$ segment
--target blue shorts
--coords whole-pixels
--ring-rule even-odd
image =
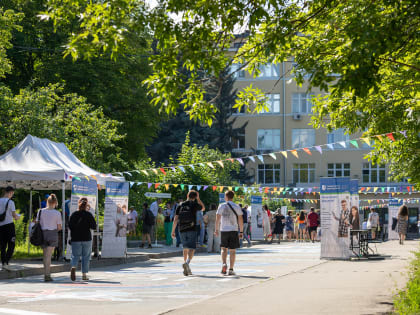
[[[195,230],[193,231],[180,232],[181,243],[182,243],[184,249],[196,249],[197,236],[197,232]]]

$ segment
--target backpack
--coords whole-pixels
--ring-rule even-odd
[[[190,229],[195,227],[196,223],[196,214],[191,207],[191,202],[187,201],[185,202],[184,202],[179,206],[180,208],[178,216],[179,224],[179,228],[180,232],[182,232]]]
[[[10,199],[9,199],[6,204],[5,209],[5,211],[1,214],[0,215],[0,222],[3,222],[5,220],[7,211],[8,211],[8,206]]]
[[[144,223],[147,225],[151,226],[155,225],[155,219],[154,215],[151,211],[150,209],[147,209],[145,213]]]
[[[43,234],[40,222],[42,211],[41,209],[38,218],[38,222],[36,223],[35,224],[32,229],[30,239],[30,243],[35,246],[41,246],[43,243]]]

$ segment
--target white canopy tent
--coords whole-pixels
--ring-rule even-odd
[[[71,188],[72,177],[78,177],[83,178],[87,176],[91,178],[95,177],[99,185],[105,185],[105,181],[125,181],[124,177],[118,177],[102,174],[90,168],[80,161],[64,144],[28,135],[17,146],[1,156],[0,157],[0,187],[12,186],[16,188],[31,190],[30,199],[30,219],[32,216],[32,190],[62,190],[63,223],[65,219],[65,190]]]

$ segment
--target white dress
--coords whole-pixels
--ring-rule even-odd
[[[263,232],[265,236],[267,236],[271,234],[271,226],[267,212],[268,211],[263,210],[262,212],[263,226]]]

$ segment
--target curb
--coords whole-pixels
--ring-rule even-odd
[[[170,252],[156,253],[144,254],[134,255],[136,254],[129,255],[125,258],[112,258],[96,259],[92,259],[90,263],[90,268],[92,269],[127,264],[139,262],[147,261],[151,259],[159,259],[183,256],[182,248],[180,251]],[[0,271],[0,280],[5,280],[9,279],[22,278],[31,276],[42,275],[44,274],[44,269],[41,264],[41,267],[31,268],[27,268],[19,270],[5,271]],[[51,273],[56,273],[65,272],[70,270],[70,264],[66,262],[58,265],[51,265]],[[197,248],[196,253],[207,253],[207,248]]]

